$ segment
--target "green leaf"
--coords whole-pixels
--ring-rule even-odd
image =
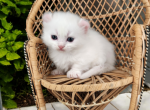
[[[0,28],[0,34],[4,32],[4,29]]]
[[[4,61],[0,61],[0,64],[4,65],[8,66],[6,65],[11,65],[9,61],[5,60]]]
[[[6,43],[4,42],[0,42],[0,48],[2,48],[6,47]]]
[[[12,23],[8,23],[6,19],[2,19],[4,20],[1,20],[2,26],[7,30],[11,30],[13,27]]]
[[[16,7],[15,9],[17,14],[20,15],[21,13],[20,9]]]
[[[12,31],[12,32],[11,34],[8,30],[4,33],[2,35],[7,38],[7,41],[15,41],[18,35],[22,35],[22,31],[16,29]]]
[[[7,38],[6,41],[15,41],[18,35],[17,36],[18,32],[17,34],[15,32],[14,34],[14,30],[11,34],[7,29],[6,32],[1,35],[6,38]]]
[[[0,58],[1,58],[6,55],[8,51],[7,50],[5,47],[4,49],[0,49]]]
[[[10,10],[8,6],[4,6],[4,8],[3,6],[1,10],[4,14],[9,15],[7,14],[11,11]]]
[[[7,65],[11,65],[9,61],[8,61],[4,58],[0,58],[0,64],[7,66]]]
[[[0,12],[0,20],[4,19],[5,17],[6,19],[6,15],[2,12]]]
[[[19,2],[21,0],[14,0],[15,2]]]
[[[23,7],[20,8],[20,9],[22,13],[26,13],[26,11],[27,9]]]
[[[7,46],[12,46],[13,45],[15,41],[11,41],[7,43]]]
[[[6,93],[2,96],[7,97],[8,100],[8,98],[13,99],[15,96],[15,91],[11,90],[13,91],[7,91],[7,93]]]
[[[13,51],[12,47],[8,47],[6,48],[10,51]]]
[[[2,97],[3,101],[10,99],[13,99],[15,96],[15,91],[13,91],[12,86],[12,84],[10,83],[5,83],[4,86],[3,85],[1,90],[2,92]]]
[[[11,83],[6,83],[6,85],[1,88],[1,91],[5,93],[12,92],[13,90],[12,91],[12,87]]]
[[[2,76],[2,77],[5,82],[9,82],[13,80],[13,77],[9,74],[4,74],[4,76]]]
[[[16,40],[17,36],[17,34],[12,33],[11,36],[10,40]]]
[[[21,71],[24,67],[25,63],[24,60],[18,59],[14,61],[15,69],[16,67],[17,71]]]
[[[2,36],[6,38],[8,37],[8,35],[9,37],[11,33],[7,30],[6,29],[5,33],[2,33]],[[6,40],[7,40],[8,39],[6,39]]]
[[[24,79],[24,80],[29,83],[30,82],[29,79],[28,75],[26,73]]]
[[[15,42],[13,47],[12,45],[13,50],[16,51],[21,48],[23,47],[24,42]]]
[[[7,99],[9,100],[5,100],[3,103],[3,106],[6,108],[10,109],[13,108],[17,108],[17,106],[16,102],[10,99]]]
[[[33,3],[29,1],[21,1],[16,3],[18,4],[16,5],[31,5]]]
[[[0,42],[4,42],[5,40],[4,36],[3,38],[2,36],[0,39]]]
[[[17,29],[13,30],[12,32],[18,36],[18,35],[22,35],[22,31],[21,31]]]
[[[13,52],[11,53],[7,53],[6,56],[7,61],[8,60],[13,60],[21,58],[20,57],[17,53]]]
[[[7,4],[7,6],[14,7],[16,7],[16,5],[12,2],[9,0],[0,0],[0,2],[3,2]]]

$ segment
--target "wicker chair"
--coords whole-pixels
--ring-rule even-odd
[[[30,80],[31,86],[35,100],[38,110],[46,110],[45,103],[42,91],[42,86],[46,87],[48,91],[52,94],[62,103],[66,105],[69,109],[74,110],[103,110],[109,103],[112,100],[123,90],[129,85],[132,84],[132,93],[129,110],[133,110],[138,109],[137,103],[138,99],[137,98],[139,93],[143,90],[144,80],[143,75],[145,78],[146,65],[146,61],[148,42],[150,14],[150,2],[147,0],[36,0],[33,5],[28,16],[26,23],[26,28],[28,39],[25,43],[25,56],[27,65],[28,73]],[[83,80],[77,79],[70,79],[65,76],[67,75],[60,75],[54,76],[50,75],[55,66],[48,56],[47,48],[42,42],[40,38],[42,31],[42,14],[46,11],[61,11],[69,11],[77,14],[84,18],[89,20],[91,24],[92,28],[94,28],[102,34],[107,37],[109,41],[115,45],[116,60],[116,66],[117,70],[97,76],[93,76],[89,78]]]

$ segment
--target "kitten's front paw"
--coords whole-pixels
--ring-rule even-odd
[[[52,71],[51,74],[52,75],[63,75],[65,74],[61,71],[57,69],[56,69]]]
[[[80,78],[81,74],[81,73],[82,72],[78,71],[73,70],[75,71],[71,70],[67,72],[67,77],[70,78]]]

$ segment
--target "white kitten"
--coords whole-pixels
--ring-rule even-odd
[[[53,75],[64,74],[67,72],[67,77],[72,78],[78,78],[83,79],[88,78],[94,75],[98,75],[115,69],[114,64],[115,66],[115,59],[114,46],[104,37],[94,30],[94,29],[90,28],[90,25],[88,21],[84,19],[82,19],[77,15],[73,14],[69,12],[54,12],[53,14],[49,12],[45,12],[42,18],[43,20],[43,33],[41,37],[43,41],[48,47],[49,51],[49,55],[52,61],[53,61],[57,68],[53,71],[52,72]]]

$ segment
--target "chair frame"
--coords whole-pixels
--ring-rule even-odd
[[[133,84],[132,89],[130,105],[129,110],[134,110],[139,109],[142,96],[146,71],[146,62],[148,54],[148,48],[149,34],[150,14],[150,2],[147,0],[141,0],[141,1],[144,5],[145,10],[146,8],[145,19],[143,25],[137,24],[133,24],[131,29],[130,30],[131,39],[130,40],[133,38],[135,39],[134,52],[133,59],[134,65],[133,65],[131,73],[133,77],[128,79],[129,80],[115,82],[115,86],[113,86],[113,88],[120,87],[120,83],[124,84],[124,86],[129,84],[131,83]],[[24,48],[28,74],[30,79],[30,82],[33,93],[37,107],[40,110],[46,110],[44,98],[42,91],[42,86],[40,85],[45,85],[46,88],[53,90],[59,90],[63,89],[58,86],[60,85],[52,85],[51,83],[51,86],[44,80],[43,79],[44,76],[41,74],[39,74],[39,70],[37,60],[37,44],[40,45],[42,45],[43,44],[41,39],[35,36],[35,35],[33,32],[33,26],[37,20],[36,21],[35,17],[40,7],[44,0],[36,0],[31,9],[26,22],[26,27],[27,35],[29,40],[25,42]],[[137,108],[138,94],[141,92],[140,103],[139,101],[139,105]],[[98,109],[102,109],[101,110],[105,108],[109,102],[109,101],[104,103],[106,104],[100,107],[102,108],[95,108]],[[78,90],[77,86],[74,86],[74,91]],[[116,96],[117,95],[121,92],[122,89],[119,90],[121,91],[116,92]],[[146,42],[146,46],[144,49],[144,45],[143,41],[145,41]],[[142,83],[142,89],[141,86],[141,78],[143,78]],[[107,89],[111,87],[106,87],[102,89]],[[146,33],[146,36],[143,30],[145,29]],[[144,51],[146,53],[144,57],[143,55]],[[64,91],[67,91],[67,88],[64,88]],[[100,17],[106,17],[106,15],[102,16]],[[147,37],[144,40],[143,39],[143,37]],[[142,62],[144,58],[144,63],[142,63]],[[127,81],[127,83],[123,83],[126,81]],[[75,108],[71,108],[69,109],[73,109]],[[56,95],[55,95],[56,97],[58,96]],[[112,84],[111,82],[110,85]],[[143,67],[144,65],[144,69]],[[144,72],[144,76],[143,74]]]

